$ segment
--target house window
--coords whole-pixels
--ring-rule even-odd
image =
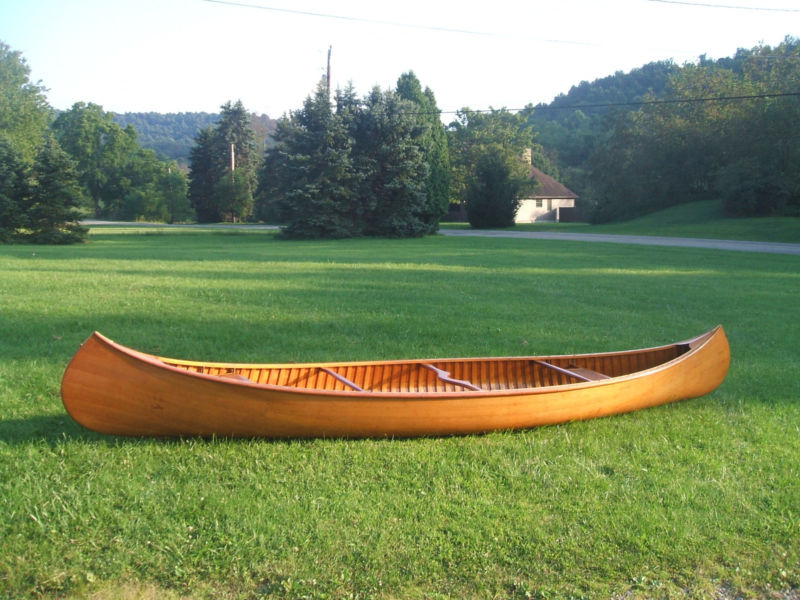
[[[543,200],[541,199],[536,199],[536,208],[542,208],[543,206]]]

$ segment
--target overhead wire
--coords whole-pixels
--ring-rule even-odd
[[[800,12],[800,9],[790,8],[763,7],[749,6],[733,5],[715,4],[703,2],[691,2],[687,0],[646,0],[650,2],[705,8],[715,8],[737,10],[759,11],[766,12],[784,12],[793,13]]]
[[[535,40],[548,43],[584,46],[598,46],[598,43],[574,40],[568,40],[544,38],[537,38],[526,35],[516,35],[505,32],[495,32],[404,22],[321,12],[270,6],[235,0],[202,0],[205,2],[217,4],[275,12],[352,22],[395,27],[417,29],[443,33],[452,33],[497,38]]]
[[[312,11],[271,6],[236,0],[201,0],[210,3],[297,15],[398,27],[420,29],[431,31],[503,38],[514,37],[510,35],[493,32],[383,20]],[[753,99],[761,99],[779,97],[799,97],[800,92],[789,92],[787,93],[769,93],[749,95],[674,99],[665,99],[585,104],[557,106],[539,104],[531,108],[535,110],[576,110],[686,103],[715,102],[726,102]],[[800,12],[800,9],[791,9],[724,5],[701,2],[690,2],[686,0],[645,0],[651,2],[691,6],[749,10],[756,10],[782,12]],[[593,43],[568,40],[542,39],[536,38],[542,42],[581,45],[597,45]],[[439,114],[457,114],[463,112],[465,109],[435,111]],[[488,109],[466,109],[476,113],[489,113],[499,109],[490,108]],[[520,112],[532,107],[510,109],[502,108],[510,112]],[[783,57],[760,57],[764,58],[785,58]]]
[[[504,111],[513,113],[528,110],[538,111],[595,109],[657,105],[692,103],[727,102],[773,98],[790,97],[800,97],[800,91],[796,92],[782,92],[727,96],[688,98],[670,98],[649,100],[578,104],[562,105],[558,106],[540,104],[536,105],[530,105],[524,108],[507,108],[471,109],[466,107],[458,110],[449,110],[431,111],[440,114],[456,114],[464,112],[481,113],[488,113]]]
[[[789,97],[800,97],[800,92],[778,92],[774,93],[766,93],[742,95],[709,97],[687,98],[670,98],[636,101],[631,101],[608,103],[598,103],[578,105],[557,106],[547,105],[541,105],[534,107],[534,110],[543,110],[609,108],[617,107],[657,105],[691,103],[724,102],[758,99]]]

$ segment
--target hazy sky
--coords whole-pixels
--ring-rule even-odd
[[[31,79],[47,86],[50,105],[63,110],[78,101],[100,103],[107,111],[216,112],[225,101],[241,99],[248,110],[276,117],[299,107],[325,72],[328,47],[332,46],[332,87],[352,81],[361,96],[373,86],[393,87],[399,75],[411,69],[435,93],[440,109],[522,108],[529,103],[547,102],[576,84],[637,67],[654,60],[694,61],[701,53],[717,59],[763,42],[775,46],[788,34],[800,38],[800,0],[496,0],[472,1],[405,0],[390,2],[378,0],[240,0],[0,0],[0,40],[22,53],[31,69]]]

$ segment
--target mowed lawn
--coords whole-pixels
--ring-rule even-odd
[[[72,247],[0,246],[0,598],[525,598],[798,598],[800,585],[800,257],[691,249],[504,239],[430,237],[416,240],[280,241],[270,232],[94,228],[87,244]],[[719,390],[705,397],[612,418],[481,436],[393,440],[329,440],[129,439],[93,434],[71,421],[60,403],[59,380],[72,354],[93,329],[134,348],[173,357],[256,362],[589,352],[650,346],[689,338],[722,323],[733,349],[730,374]]]

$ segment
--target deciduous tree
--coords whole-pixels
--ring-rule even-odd
[[[45,94],[46,89],[38,83],[33,83],[29,81],[30,69],[19,51],[14,51],[6,44],[0,41],[0,130],[24,162],[30,164],[44,141],[53,112],[47,102]]]
[[[532,125],[521,115],[512,113],[504,109],[479,112],[465,108],[458,113],[457,120],[450,124],[448,132],[451,161],[453,168],[453,190],[459,201],[466,203],[468,219],[473,226],[492,227],[513,225],[516,211],[522,194],[534,188],[535,182],[528,177],[530,163],[523,160],[523,154],[534,145],[534,133]]]

